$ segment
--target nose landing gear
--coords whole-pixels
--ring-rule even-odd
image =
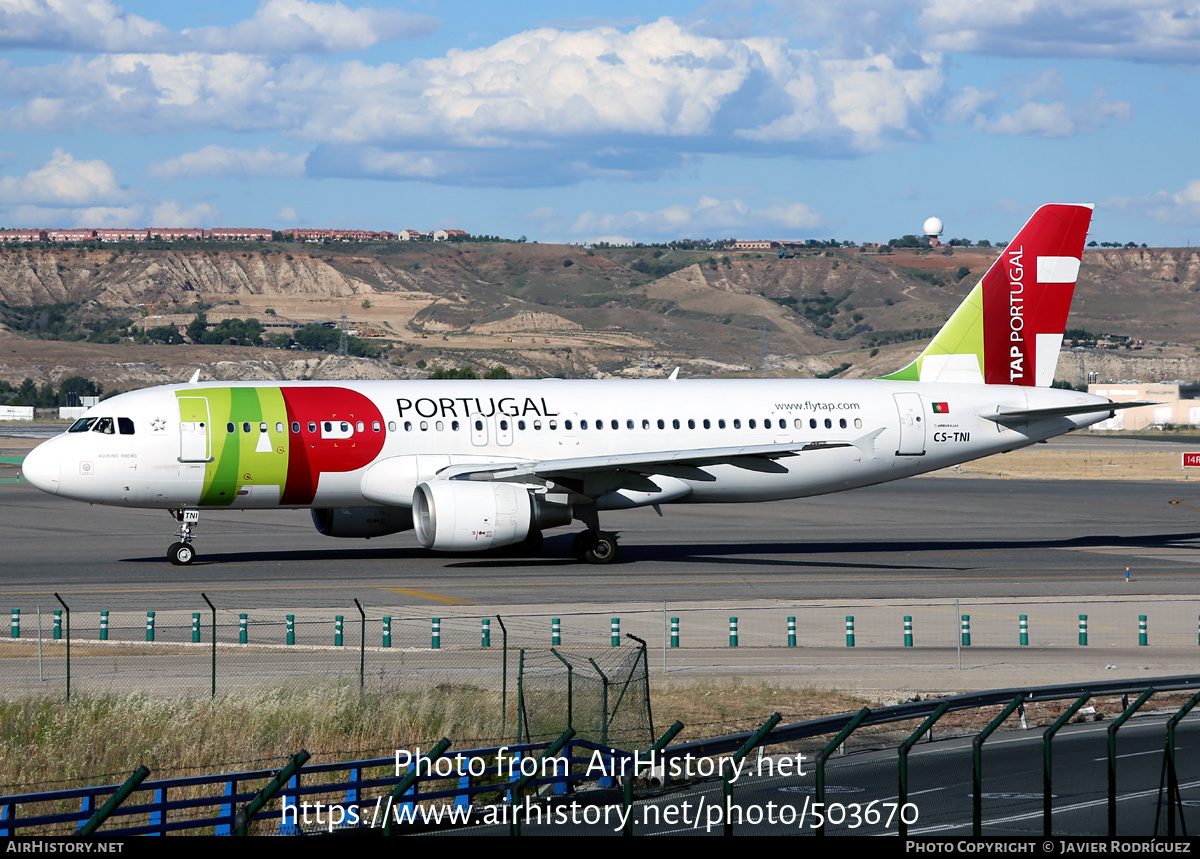
[[[198,525],[199,511],[194,509],[178,509],[169,511],[180,524],[174,535],[181,539],[172,544],[167,551],[167,559],[174,565],[190,565],[196,557],[196,551],[192,544],[193,536],[193,531]]]

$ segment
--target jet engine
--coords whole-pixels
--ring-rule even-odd
[[[376,507],[374,508],[315,508],[311,510],[314,525],[319,532],[326,536],[342,538],[371,538],[405,531],[413,528],[412,512],[409,508],[399,507]]]
[[[418,540],[427,548],[450,552],[478,551],[515,544],[524,540],[531,531],[569,524],[573,517],[570,504],[550,503],[521,484],[448,480],[434,480],[419,485],[414,493],[412,514]]]

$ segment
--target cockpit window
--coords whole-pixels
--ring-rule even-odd
[[[117,421],[119,433],[123,435],[131,435],[135,434],[134,424],[131,419],[124,417],[118,417]]]
[[[113,418],[109,417],[97,418],[97,422],[92,431],[110,435],[115,433]]]
[[[85,417],[83,418],[79,418],[68,430],[69,433],[76,433],[89,431],[97,420],[97,418],[91,417]]]

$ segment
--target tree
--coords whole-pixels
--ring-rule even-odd
[[[200,311],[186,329],[186,333],[189,339],[194,343],[201,343],[204,335],[208,329],[206,314]]]

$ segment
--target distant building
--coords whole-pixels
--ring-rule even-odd
[[[769,250],[775,247],[781,246],[780,242],[768,240],[735,240],[732,246],[734,250]]]
[[[210,233],[211,239],[219,241],[270,241],[273,236],[273,231],[269,229],[257,228],[213,228]]]
[[[1088,392],[1119,402],[1145,400],[1161,403],[1153,406],[1136,407],[1117,411],[1113,417],[1091,426],[1095,430],[1140,430],[1168,425],[1183,426],[1200,426],[1200,384],[1167,383],[1118,382],[1089,385]]]

